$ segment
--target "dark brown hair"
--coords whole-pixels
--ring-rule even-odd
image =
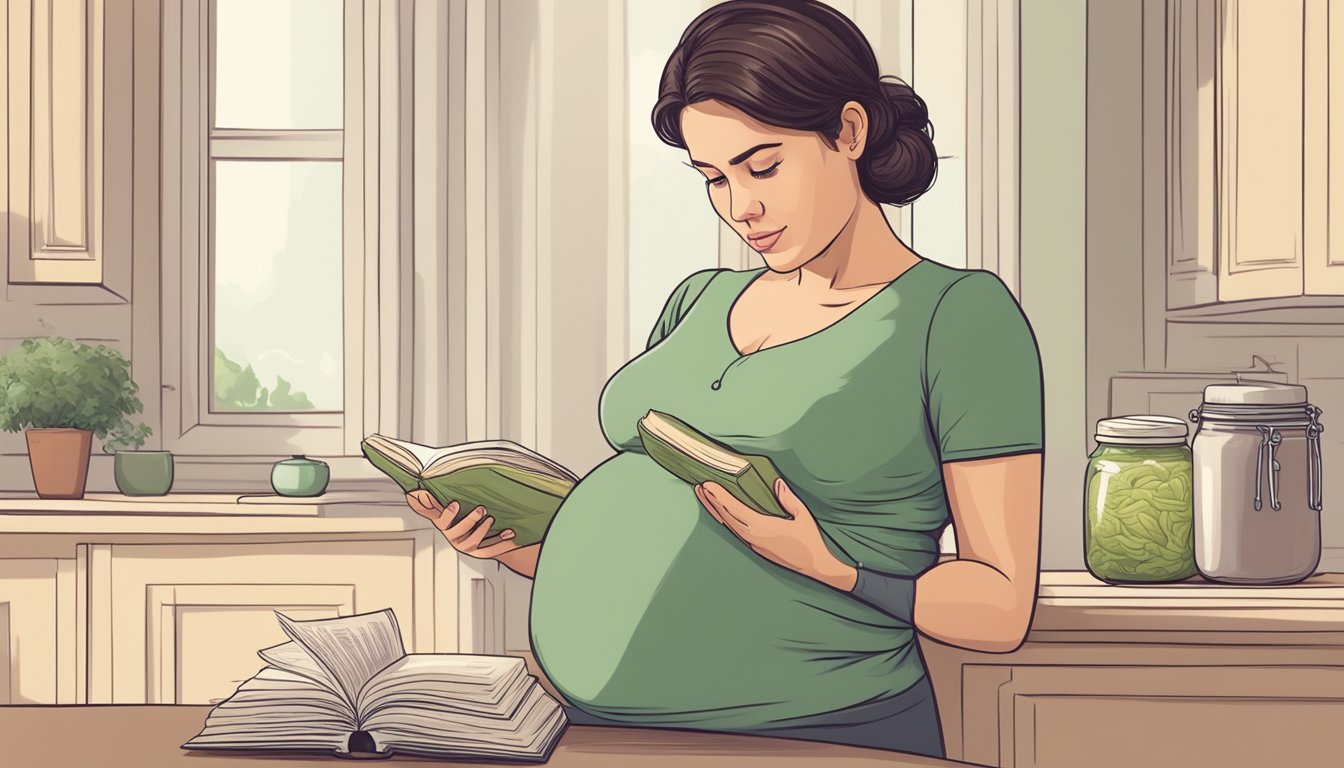
[[[714,99],[729,105],[766,124],[785,129],[816,131],[832,150],[841,129],[840,110],[847,101],[858,101],[868,114],[867,146],[858,163],[862,191],[875,202],[902,205],[912,202],[929,189],[935,177],[937,162],[926,104],[909,85],[894,76],[880,76],[874,51],[862,32],[843,14],[816,0],[730,0],[705,10],[688,26],[664,68],[652,117],[654,130],[665,143],[686,149],[681,130],[681,112],[689,104]]]

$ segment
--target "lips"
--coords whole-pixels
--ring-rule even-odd
[[[748,236],[748,238],[754,248],[759,251],[766,251],[776,243],[784,229],[782,228],[773,232],[756,235]]]

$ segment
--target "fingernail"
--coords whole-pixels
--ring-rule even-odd
[[[501,534],[502,538],[513,538],[515,533],[511,530],[506,530]]]
[[[457,501],[453,501],[448,505],[448,509],[455,511],[459,508],[459,504]]]

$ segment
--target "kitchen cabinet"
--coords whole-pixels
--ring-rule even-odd
[[[1344,49],[1344,12],[1323,0],[1285,0],[1268,4],[1246,0],[1171,0],[1168,4],[1167,87],[1167,308],[1176,309],[1220,302],[1344,294],[1344,60],[1327,55],[1331,46]]]
[[[1246,588],[1211,584],[1198,577],[1177,584],[1116,587],[1098,581],[1085,572],[1043,572],[1031,629],[1024,645],[1008,655],[970,652],[923,638],[920,644],[936,690],[948,757],[989,766],[1127,768],[1137,765],[1336,766],[1341,756],[1338,724],[1344,721],[1344,573],[1319,573],[1295,586]]]
[[[116,494],[88,494],[84,500],[0,499],[0,704],[208,704],[226,697],[263,665],[257,650],[286,641],[273,611],[301,619],[338,616],[391,608],[396,616],[407,652],[501,652],[503,615],[489,604],[498,565],[458,557],[440,533],[408,509],[399,493],[333,492],[311,499],[210,494],[172,494],[162,497],[127,497]]]
[[[0,13],[0,40],[4,40],[4,54],[0,56],[0,82],[7,83],[6,121],[0,121],[0,244],[9,272],[5,293],[10,300],[73,301],[97,304],[126,304],[131,294],[132,200],[132,13],[126,0],[4,0]]]

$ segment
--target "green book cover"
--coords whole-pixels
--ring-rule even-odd
[[[444,507],[456,499],[460,505],[453,522],[457,522],[479,505],[494,519],[487,539],[509,528],[515,532],[514,540],[520,547],[540,542],[560,505],[578,480],[572,473],[548,460],[507,462],[487,457],[499,455],[500,446],[509,445],[508,441],[487,441],[453,446],[451,451],[397,441],[376,435],[362,441],[361,450],[371,464],[389,476],[406,492],[419,489],[428,490]],[[421,456],[449,456],[466,466],[446,472],[432,459],[428,467],[419,466]],[[395,450],[396,445],[419,449],[419,457],[410,452]],[[520,457],[536,455],[518,445],[515,450]],[[535,468],[525,469],[517,464],[535,464]]]
[[[673,475],[693,485],[712,480],[722,486],[736,498],[760,513],[791,519],[791,515],[781,507],[773,490],[779,472],[767,456],[741,453],[716,441],[669,414],[652,410],[637,422],[637,428],[647,455]],[[702,450],[723,454],[728,463],[740,465],[738,469],[723,469],[691,452],[697,446]],[[670,440],[654,432],[645,422],[652,418],[671,428],[676,433]]]

